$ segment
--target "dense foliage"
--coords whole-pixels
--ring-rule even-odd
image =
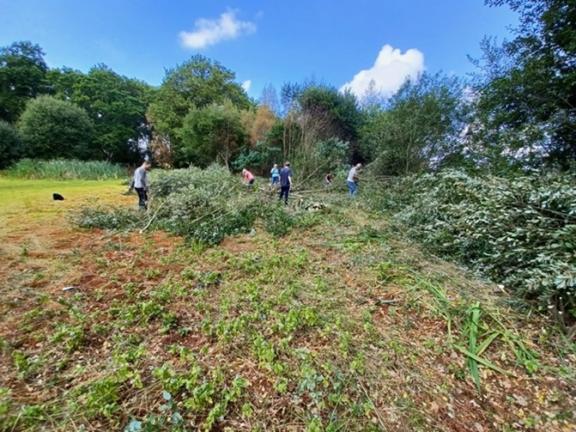
[[[251,104],[246,94],[239,84],[234,82],[235,74],[218,63],[197,54],[188,61],[167,72],[163,82],[149,107],[148,114],[156,133],[165,136],[173,149],[174,164],[178,166],[186,166],[194,161],[187,152],[180,149],[186,145],[181,130],[184,124],[184,120],[191,111],[197,112],[212,104],[224,104],[227,100],[236,107],[243,109],[251,108]]]
[[[2,120],[0,120],[0,169],[5,168],[8,166],[22,154],[22,148],[21,139],[17,129],[9,123]]]
[[[120,166],[106,161],[83,161],[71,159],[49,160],[48,161],[35,159],[21,159],[4,172],[8,176],[20,178],[39,179],[50,179],[63,180],[74,179],[89,180],[118,179],[125,178],[128,172]]]
[[[40,46],[27,42],[14,42],[9,46],[0,48],[0,119],[14,123],[23,111],[28,100],[47,91],[46,73],[48,68],[43,58],[44,54]]]
[[[56,97],[69,101],[85,109],[89,115],[94,125],[94,136],[92,141],[87,143],[86,158],[111,160],[122,163],[135,163],[139,161],[141,149],[137,146],[139,139],[147,139],[149,134],[146,122],[146,111],[153,94],[152,89],[146,84],[140,81],[123,77],[104,65],[96,65],[86,74],[68,69],[61,69],[51,70],[48,75],[52,86],[51,90]]]
[[[547,175],[520,176],[510,179],[492,176],[471,176],[457,170],[447,170],[440,173],[407,178],[384,190],[384,199],[377,204],[395,211],[396,219],[405,226],[408,234],[419,240],[435,253],[461,261],[503,285],[517,296],[538,301],[542,308],[552,308],[569,320],[576,318],[576,180],[573,176]]]
[[[149,217],[136,210],[127,210],[123,208],[108,209],[99,208],[85,208],[76,218],[77,225],[85,228],[128,229],[143,228],[148,221],[150,227],[167,231],[207,245],[219,244],[226,236],[250,232],[258,219],[262,220],[265,230],[276,236],[284,236],[299,221],[308,226],[309,220],[301,215],[290,215],[278,201],[275,195],[271,197],[246,188],[224,167],[213,165],[203,170],[195,167],[153,173]]]
[[[282,88],[283,110],[284,116],[277,119],[269,105],[278,105],[273,87],[265,88],[262,100],[263,105],[258,108],[255,119],[252,123],[248,122],[250,133],[250,146],[246,146],[234,162],[234,168],[251,167],[266,176],[273,164],[289,160],[298,171],[298,176],[302,179],[316,176],[321,178],[327,172],[350,161],[358,161],[362,159],[358,146],[359,127],[362,123],[364,115],[360,109],[356,97],[349,93],[342,93],[333,87],[311,83],[300,84],[287,84]]]
[[[323,86],[311,86],[301,91],[297,99],[299,110],[299,122],[303,132],[302,143],[304,150],[320,141],[324,141],[335,138],[341,141],[350,143],[351,159],[357,160],[361,158],[359,151],[356,147],[359,129],[362,122],[362,117],[356,97],[349,92],[341,93],[335,88]]]
[[[410,150],[404,158],[418,159],[413,165],[419,169],[429,167],[425,158],[437,157],[438,149],[452,143],[459,132],[455,113],[458,102],[457,85],[425,76],[416,83],[408,83],[396,98],[389,103],[364,109],[355,96],[327,85],[313,82],[284,84],[280,101],[273,86],[269,85],[264,88],[260,106],[255,106],[235,79],[235,74],[220,64],[203,56],[197,55],[168,71],[161,86],[156,90],[139,81],[121,76],[104,65],[97,65],[86,74],[69,68],[45,69],[38,92],[27,96],[24,101],[44,93],[81,107],[86,111],[93,125],[94,135],[70,156],[86,159],[102,159],[124,163],[137,163],[145,149],[152,154],[155,161],[163,167],[196,165],[204,167],[214,162],[222,163],[235,170],[247,167],[260,174],[267,174],[272,164],[290,160],[302,178],[319,177],[348,163],[378,161],[387,174],[406,173],[406,167],[398,168],[405,160],[398,161],[397,154]],[[43,62],[43,53],[37,46],[32,54],[24,50],[25,42],[15,54],[23,63],[29,56]],[[17,75],[11,63],[5,65],[5,72]],[[13,110],[9,118],[18,119],[21,113]],[[422,114],[410,117],[414,112]]]
[[[29,42],[16,42],[7,47],[0,48],[0,119],[16,125],[21,118],[28,102],[42,95],[50,95],[59,100],[72,104],[85,110],[90,118],[94,132],[72,156],[87,159],[107,160],[123,163],[134,163],[138,162],[149,138],[149,130],[145,115],[153,93],[152,87],[143,82],[121,76],[104,65],[97,65],[86,74],[69,68],[49,69],[44,60],[44,53],[40,47]],[[71,156],[65,152],[45,154],[40,157]],[[44,123],[53,122],[48,113],[42,113]],[[49,147],[58,147],[57,139]]]
[[[362,149],[367,159],[374,161],[375,168],[381,175],[404,175],[430,169],[447,162],[461,152],[461,135],[466,126],[467,104],[464,99],[462,83],[458,80],[440,75],[431,76],[425,73],[417,82],[409,81],[383,106],[371,107],[368,111],[366,120],[361,130]]]
[[[554,163],[568,169],[576,157],[576,4],[573,0],[538,0],[530,1],[508,0],[486,0],[487,4],[494,6],[507,5],[520,14],[520,25],[515,38],[500,45],[489,39],[484,41],[484,57],[479,63],[483,72],[476,87],[479,95],[478,106],[479,127],[478,137],[488,156],[493,159],[504,159],[511,165]]]
[[[24,144],[24,152],[28,157],[41,159],[58,158],[86,158],[89,145],[94,135],[94,126],[85,110],[69,102],[60,100],[50,96],[41,96],[28,102],[27,106],[19,121],[19,127]]]
[[[426,73],[406,83],[396,94],[386,99],[375,94],[358,99],[352,94],[314,81],[284,84],[278,94],[272,85],[265,85],[258,107],[236,81],[234,72],[214,60],[198,55],[167,71],[161,87],[155,89],[140,81],[121,76],[104,65],[96,65],[87,74],[67,68],[48,69],[42,49],[30,42],[17,42],[0,49],[0,118],[16,125],[28,100],[47,93],[85,109],[94,125],[94,134],[77,157],[135,164],[147,150],[160,165],[182,167],[220,162],[234,169],[248,167],[262,174],[269,170],[271,164],[291,160],[302,176],[320,175],[334,163],[322,155],[335,153],[321,150],[320,143],[347,143],[347,152],[339,163],[375,162],[374,167],[383,175],[403,175],[451,166],[502,173],[553,163],[567,170],[576,158],[575,120],[576,68],[575,2],[565,0],[485,0],[490,7],[506,5],[519,14],[520,22],[513,40],[499,44],[488,38],[482,43],[484,57],[476,62],[479,71],[475,80],[466,82],[439,74],[432,76]]]
[[[176,151],[177,159],[186,160],[197,166],[205,167],[215,161],[229,167],[231,162],[248,141],[246,130],[242,122],[241,112],[230,101],[220,105],[213,104],[203,108],[194,108],[190,110],[184,119],[180,134],[182,144]]]

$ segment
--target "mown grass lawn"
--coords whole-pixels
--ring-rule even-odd
[[[75,229],[68,216],[84,203],[135,206],[135,197],[120,195],[125,187],[116,182],[59,182],[0,179],[0,217],[9,221],[0,232],[0,345],[0,430],[183,430],[450,431],[574,430],[574,348],[564,344],[543,319],[511,311],[501,292],[455,266],[424,255],[418,248],[406,243],[385,220],[336,195],[321,195],[329,209],[312,215],[284,238],[273,238],[257,225],[255,233],[226,239],[219,247],[205,248],[159,232],[114,232]],[[60,192],[67,200],[51,202],[51,192]],[[471,363],[470,352],[481,360]]]
[[[56,181],[52,180],[33,180],[10,178],[0,176],[0,218],[28,219],[32,224],[39,218],[48,218],[63,214],[70,209],[86,203],[95,202],[105,202],[110,203],[116,201],[124,202],[120,193],[127,188],[118,180],[85,181],[79,180]],[[60,193],[66,200],[61,202],[53,201],[52,196],[53,192]]]

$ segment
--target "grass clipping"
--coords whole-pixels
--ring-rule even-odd
[[[75,223],[82,228],[97,228],[117,230],[131,230],[160,229],[208,245],[217,245],[227,236],[251,232],[257,219],[262,219],[265,230],[276,236],[286,235],[293,226],[297,225],[303,214],[291,212],[279,205],[275,197],[257,190],[249,190],[224,168],[219,166],[212,166],[204,170],[193,168],[154,172],[152,180],[150,207],[147,212],[121,207],[114,208],[92,207],[85,207],[75,217]]]

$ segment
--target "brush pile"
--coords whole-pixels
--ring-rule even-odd
[[[286,235],[305,215],[299,215],[301,211],[291,212],[279,204],[274,196],[247,188],[225,168],[215,165],[204,170],[193,168],[154,172],[152,178],[150,209],[146,213],[124,208],[84,208],[76,217],[76,224],[84,228],[123,229],[140,229],[144,228],[159,229],[210,245],[218,244],[227,236],[251,232],[257,219],[261,219],[265,230],[276,236]],[[306,225],[310,224],[309,218],[305,218]]]
[[[377,206],[393,210],[396,221],[402,225],[410,236],[418,240],[435,254],[462,262],[504,286],[520,298],[535,300],[542,309],[550,309],[562,322],[575,323],[576,316],[576,178],[569,174],[521,176],[506,178],[491,176],[475,177],[460,171],[448,170],[438,173],[406,178],[386,188]]]

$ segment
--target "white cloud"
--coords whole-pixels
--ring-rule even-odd
[[[241,85],[241,86],[247,93],[250,89],[252,84],[252,81],[250,80],[245,80]]]
[[[224,40],[234,39],[244,34],[249,34],[256,31],[256,25],[248,21],[241,21],[236,18],[236,11],[231,10],[222,13],[218,19],[210,20],[212,19],[201,18],[195,21],[194,28],[192,32],[183,31],[179,34],[182,45],[187,48],[198,49],[202,49]]]
[[[376,93],[384,97],[389,97],[393,95],[397,92],[407,79],[416,79],[424,70],[424,55],[418,49],[409,49],[403,54],[399,49],[395,49],[389,45],[384,45],[380,51],[374,64],[370,69],[362,70],[355,75],[352,80],[341,87],[341,91],[349,90],[359,98],[361,99],[367,96],[371,93]]]

